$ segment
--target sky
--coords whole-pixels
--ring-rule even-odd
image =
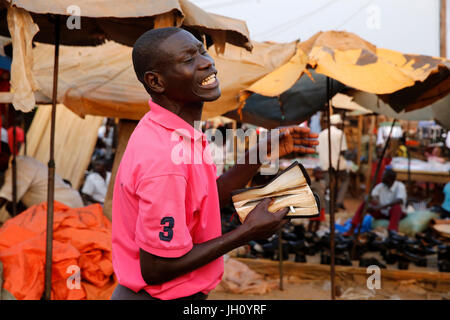
[[[421,54],[435,56],[439,56],[439,0],[190,0],[207,11],[222,15],[245,20],[249,29],[251,40],[262,41],[289,42],[299,39],[302,41],[306,40],[318,31],[337,30],[343,30],[355,33],[361,37],[379,47],[400,51],[404,53]],[[447,59],[450,55],[450,1],[447,1]]]

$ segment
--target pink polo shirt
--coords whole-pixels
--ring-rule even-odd
[[[144,289],[153,297],[165,300],[188,296],[200,292],[206,293],[215,288],[220,281],[223,273],[223,257],[219,258],[191,272],[159,285],[147,285],[141,275],[139,256],[139,248],[157,256],[171,258],[181,257],[190,251],[194,245],[221,236],[221,227],[219,203],[216,181],[216,169],[211,157],[205,135],[171,112],[151,101],[149,101],[151,111],[141,119],[130,138],[120,164],[115,180],[112,211],[112,259],[114,270],[120,284],[136,292]]]

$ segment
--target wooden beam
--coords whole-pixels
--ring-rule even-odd
[[[385,269],[381,269],[381,280],[399,281],[406,280],[415,280],[419,282],[443,285],[450,285],[450,273],[440,272],[431,272]],[[323,265],[303,263],[298,263],[290,261],[283,261],[284,274],[287,276],[295,276],[305,280],[329,279],[330,267],[327,265]],[[271,277],[275,277],[279,275],[278,262],[264,259],[234,258],[237,260],[246,264],[251,269],[259,274]],[[366,268],[353,267],[347,266],[336,266],[336,276],[342,279],[351,279],[364,277],[366,278],[371,274],[367,274]]]
[[[440,0],[440,56],[446,58],[447,56],[446,32],[447,29],[446,24],[446,0]]]
[[[105,197],[104,208],[104,212],[105,216],[112,220],[112,200],[115,181],[116,174],[121,160],[129,139],[136,126],[138,123],[138,121],[120,119],[118,127],[118,140],[117,147],[112,170],[111,175],[110,184],[109,182],[107,193]]]

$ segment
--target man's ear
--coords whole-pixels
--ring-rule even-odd
[[[144,75],[144,80],[148,87],[150,89],[155,92],[160,94],[164,92],[165,90],[165,86],[164,81],[162,77],[159,73],[151,71],[147,71]]]

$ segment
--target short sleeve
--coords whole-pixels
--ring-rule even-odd
[[[93,178],[92,174],[91,174],[89,175],[88,175],[81,191],[83,193],[91,196],[93,195],[95,190],[95,186],[92,178]]]
[[[175,174],[169,174],[156,177],[146,178],[139,181],[136,188],[136,193],[139,198],[139,202],[138,215],[136,225],[135,242],[140,248],[149,253],[158,256],[170,258],[174,258],[182,256],[191,250],[193,246],[192,239],[186,221],[186,196],[187,182],[184,176]]]
[[[380,191],[383,186],[382,183],[380,183],[376,185],[373,189],[371,195],[372,197],[375,196],[379,197],[380,195]]]
[[[407,197],[406,188],[404,184],[399,182],[398,185],[396,194],[396,198],[398,199],[402,199],[403,203],[403,205],[406,205],[407,201]]]

